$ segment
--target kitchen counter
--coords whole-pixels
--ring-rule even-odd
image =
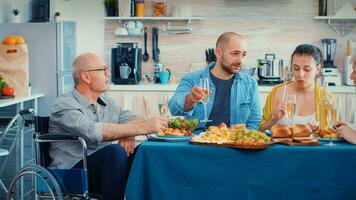
[[[27,97],[17,97],[9,99],[0,99],[0,107],[4,107],[17,104],[32,100],[37,100],[39,98],[43,97],[43,94],[39,93],[37,94],[33,94]]]
[[[147,92],[151,91],[164,92],[174,92],[179,84],[140,84],[138,85],[110,85],[110,91],[143,91]],[[342,86],[330,86],[329,85],[328,90],[333,93],[355,93],[355,86],[348,86],[344,85]],[[259,87],[259,91],[262,92],[269,92],[273,86],[268,86],[262,85],[260,86]]]

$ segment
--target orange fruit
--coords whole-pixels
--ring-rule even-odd
[[[17,37],[18,36],[6,36],[3,40],[3,44],[6,45],[16,45]]]
[[[26,43],[24,38],[20,36],[17,36],[16,45],[25,44]]]

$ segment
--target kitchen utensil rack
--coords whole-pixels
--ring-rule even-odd
[[[174,34],[188,34],[192,32],[192,21],[195,20],[200,20],[205,19],[202,17],[106,17],[103,19],[108,20],[118,20],[118,23],[121,23],[125,21],[136,21],[134,20],[141,21],[167,21],[167,27],[163,26],[162,30],[167,33]],[[172,26],[172,22],[173,23],[179,21],[186,21],[186,27],[180,28]]]

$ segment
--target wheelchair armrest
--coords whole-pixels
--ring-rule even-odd
[[[44,140],[69,140],[67,141],[74,140],[79,140],[79,137],[77,136],[75,136],[67,134],[44,134],[46,135],[41,135],[37,137],[37,139]]]
[[[50,133],[52,134],[46,134],[34,136],[35,138],[36,144],[37,142],[40,143],[57,142],[68,141],[77,141],[81,143],[83,152],[83,168],[86,169],[87,169],[87,146],[86,141],[82,138],[81,137],[67,134],[54,134]]]

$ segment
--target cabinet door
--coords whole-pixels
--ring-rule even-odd
[[[264,108],[267,97],[269,93],[270,92],[261,92],[259,93],[260,97],[260,101],[262,109]]]
[[[346,99],[347,99],[346,94],[342,93],[333,93],[333,94],[338,100],[338,105],[337,105],[339,116],[341,121],[345,121],[347,117]]]
[[[354,128],[356,128],[356,96],[355,94],[347,94],[347,101],[346,105],[347,109],[346,116],[346,122],[352,126]]]
[[[173,96],[174,92],[158,92],[154,91],[150,92],[132,91],[108,91],[108,95],[113,98],[116,103],[123,108],[132,112],[137,115],[146,119],[155,116],[160,116],[160,114],[158,105],[162,103],[168,103],[169,97]]]

